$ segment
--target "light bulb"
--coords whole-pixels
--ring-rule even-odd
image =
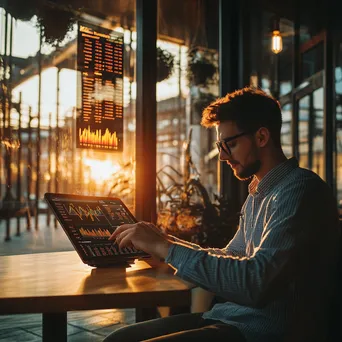
[[[276,54],[280,53],[282,51],[283,47],[282,38],[279,30],[274,30],[272,36],[272,52]]]

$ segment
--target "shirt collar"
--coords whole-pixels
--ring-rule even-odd
[[[260,182],[258,180],[255,175],[249,185],[249,192],[252,196],[258,193],[265,195],[285,177],[291,171],[299,166],[296,158],[293,157],[278,165],[271,170],[264,176]]]

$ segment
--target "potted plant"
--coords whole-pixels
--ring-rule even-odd
[[[71,30],[77,19],[72,9],[68,6],[64,8],[56,7],[44,6],[40,8],[38,16],[38,24],[42,29],[42,33],[45,39],[45,42],[49,44],[57,44],[63,41],[67,33]]]
[[[169,52],[159,47],[157,47],[157,82],[160,82],[168,78],[172,74],[174,66],[174,55],[173,55]]]
[[[43,35],[46,43],[50,44],[54,44],[58,45],[60,43],[64,40],[66,34],[71,30],[77,19],[74,9],[78,7],[75,1],[64,0],[45,1],[38,11],[38,23],[42,30]],[[35,0],[38,1],[42,0]]]
[[[206,87],[213,78],[217,71],[217,68],[211,59],[213,58],[206,51],[196,48],[191,50],[190,51],[188,57],[188,78],[191,85],[196,86]]]
[[[38,6],[38,1],[36,0],[9,0],[11,1],[7,1],[7,8],[5,8],[14,18],[18,20],[27,21],[31,20],[34,15],[35,15],[37,6]]]
[[[34,15],[37,15],[37,26],[42,28],[42,33],[47,43],[52,44],[59,43],[63,40],[65,36],[73,26],[76,21],[74,11],[70,4],[71,1],[63,0],[54,1],[34,0],[10,0],[7,4],[7,11],[16,19],[23,21],[30,21]]]

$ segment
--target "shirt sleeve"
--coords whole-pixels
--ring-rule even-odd
[[[332,220],[327,219],[332,215],[333,201],[331,195],[327,195],[326,185],[321,181],[312,183],[301,179],[298,183],[294,182],[279,192],[272,200],[272,213],[264,226],[261,242],[259,246],[251,257],[235,257],[231,255],[218,255],[202,250],[194,250],[181,244],[176,243],[170,247],[168,255],[165,261],[175,269],[178,276],[231,301],[243,305],[254,307],[260,307],[268,303],[271,295],[275,295],[301,271],[306,262],[312,262],[311,255],[307,252],[321,242],[321,235],[318,230]]]

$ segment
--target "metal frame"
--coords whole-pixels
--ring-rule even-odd
[[[292,122],[292,139],[293,155],[299,159],[299,137],[298,135],[299,121],[298,117],[299,113],[299,100],[310,94],[310,102],[312,102],[312,93],[319,88],[323,88],[324,92],[324,145],[323,149],[324,153],[324,177],[329,186],[330,186],[336,194],[336,176],[335,172],[336,154],[336,117],[335,94],[335,84],[334,73],[335,67],[334,52],[333,31],[329,26],[323,31],[301,46],[299,39],[299,18],[297,15],[295,23],[294,52],[295,57],[293,71],[293,91],[281,97],[279,102],[282,106],[288,103],[292,102],[293,113]],[[303,53],[313,48],[323,42],[324,46],[324,69],[320,71],[305,80],[307,83],[304,87],[300,86],[300,76],[301,57]],[[309,167],[313,165],[310,162],[310,152],[309,155]],[[312,133],[309,128],[309,141]],[[309,122],[310,128],[313,124]],[[309,121],[313,119],[311,115]]]
[[[239,66],[239,59],[241,50],[240,45],[242,41],[240,22],[240,3],[235,1],[219,0],[219,66],[220,80],[219,89],[221,97],[238,88],[240,84],[239,79],[239,74],[241,70]],[[229,166],[225,163],[218,161],[218,190],[220,194],[225,200],[229,200],[234,207],[235,211],[239,210],[240,204],[238,198],[238,181],[234,176]]]
[[[156,123],[157,119],[156,110],[156,81],[157,77],[156,56],[157,26],[157,0],[136,0],[137,51],[136,49],[137,73],[136,123],[136,191],[135,196],[136,218],[140,220],[156,222],[156,147],[157,143],[156,132]]]

